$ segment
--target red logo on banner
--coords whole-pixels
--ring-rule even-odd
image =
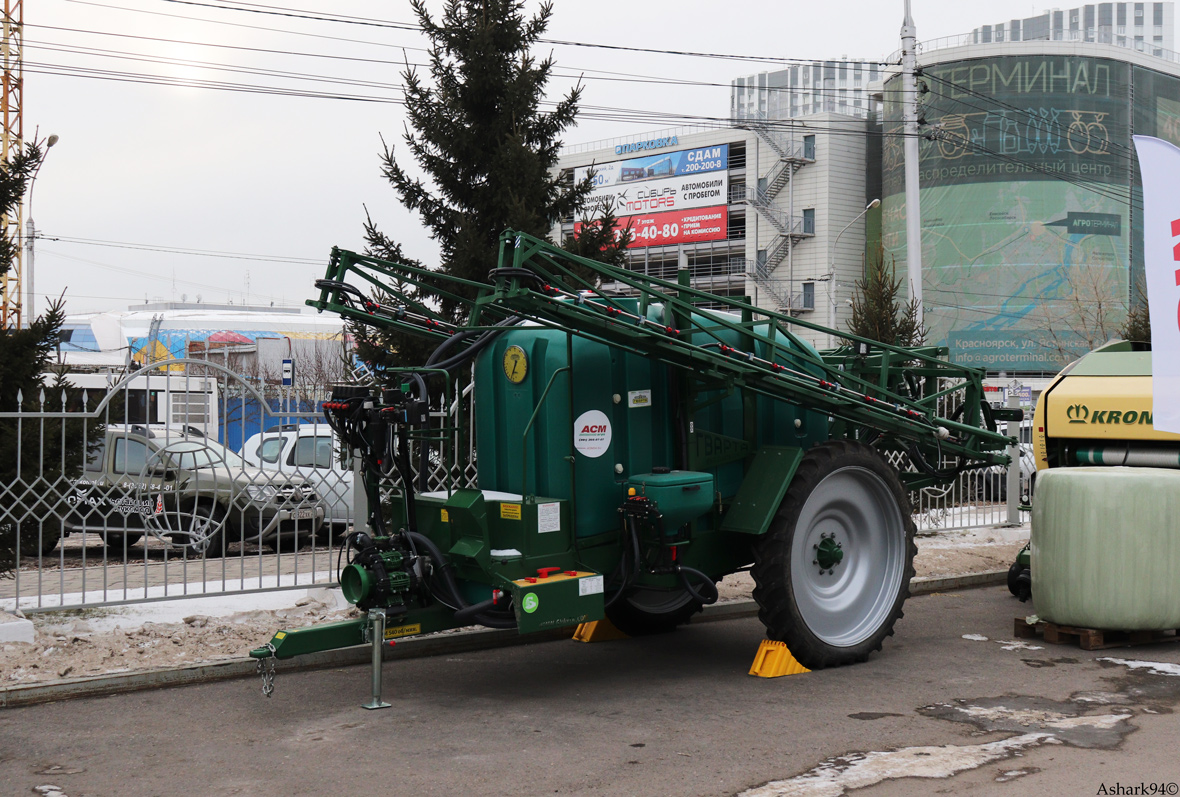
[[[1180,219],[1176,219],[1171,222],[1171,234],[1173,238],[1180,237]],[[1173,257],[1174,261],[1180,261],[1180,244],[1173,245]],[[1176,269],[1174,276],[1176,285],[1180,287],[1180,269]],[[1177,325],[1180,329],[1180,304],[1178,304],[1177,311]]]

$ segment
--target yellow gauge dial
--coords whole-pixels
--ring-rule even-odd
[[[527,355],[521,347],[516,345],[511,345],[505,351],[503,361],[504,372],[509,381],[515,384],[519,384],[525,379],[528,368]]]

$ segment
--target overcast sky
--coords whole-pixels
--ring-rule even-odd
[[[403,61],[423,63],[424,37],[411,30],[300,19],[257,13],[274,9],[412,24],[408,3],[361,0],[270,0],[275,4],[151,0],[39,0],[25,3],[25,137],[60,135],[36,182],[33,209],[37,230],[35,284],[39,311],[65,289],[68,312],[121,309],[148,299],[244,303],[295,305],[310,297],[333,245],[360,250],[364,209],[411,255],[432,263],[437,250],[415,216],[403,209],[379,173],[380,136],[399,144],[403,126],[400,85]],[[557,2],[547,39],[637,47],[780,58],[882,58],[897,50],[903,0],[829,0],[825,3],[679,0]],[[551,44],[558,68],[549,93],[556,99],[584,74],[584,105],[720,117],[728,114],[729,80],[781,64],[635,52]],[[984,5],[913,0],[919,41],[954,35],[982,25],[1030,16],[1044,6],[1001,0]],[[567,144],[627,135],[672,125],[584,119],[564,137]],[[176,81],[263,86],[296,94],[339,94],[380,99],[367,102],[175,86]],[[722,84],[677,86],[634,80],[634,76]],[[203,256],[168,250],[200,250],[223,254]]]

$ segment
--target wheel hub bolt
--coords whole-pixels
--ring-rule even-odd
[[[821,575],[826,570],[828,574],[832,574],[834,567],[842,561],[844,554],[841,544],[835,540],[835,533],[830,534],[821,534],[821,541],[815,546],[816,554],[813,564],[818,565]]]

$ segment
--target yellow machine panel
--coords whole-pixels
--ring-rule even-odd
[[[1152,378],[1148,376],[1103,377],[1099,376],[1078,376],[1066,378],[1050,392],[1046,409],[1045,434],[1051,437],[1132,440],[1180,440],[1180,435],[1155,431],[1152,422]]]
[[[1032,432],[1033,451],[1037,470],[1061,466],[1092,465],[1122,465],[1152,467],[1177,467],[1180,462],[1180,435],[1154,429],[1152,413],[1153,397],[1150,351],[1137,344],[1118,341],[1103,346],[1064,368],[1043,393],[1035,409]]]

